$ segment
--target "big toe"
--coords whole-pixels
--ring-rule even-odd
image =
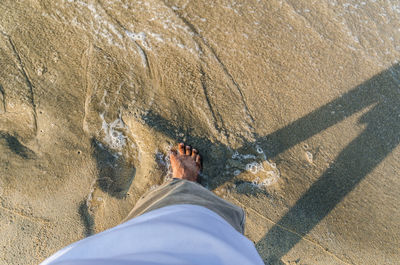
[[[179,152],[180,155],[184,155],[185,153],[185,147],[184,143],[179,143],[179,144],[178,148]]]
[[[170,153],[170,159],[171,163],[175,163],[177,159],[177,152],[174,150],[173,149]]]

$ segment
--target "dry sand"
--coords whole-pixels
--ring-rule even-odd
[[[170,147],[180,140],[197,147],[204,156],[204,185],[226,199],[245,208],[247,213],[246,235],[253,241],[266,264],[398,264],[400,257],[400,147],[400,8],[398,0],[248,1],[157,1],[3,0],[0,6],[0,264],[37,264],[55,251],[75,241],[118,224],[146,190],[160,184],[169,174],[167,154]]]

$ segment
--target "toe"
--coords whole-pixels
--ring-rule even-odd
[[[195,160],[197,153],[198,155],[198,153],[197,149],[192,149],[192,158],[194,158]]]
[[[185,147],[184,143],[179,143],[179,144],[178,148],[179,152],[180,155],[184,155],[185,153]]]
[[[171,162],[175,162],[177,158],[177,154],[176,150],[171,150],[170,155],[170,160]]]
[[[191,146],[187,145],[186,148],[186,155],[190,156],[192,153]]]
[[[196,164],[199,168],[200,170],[201,168],[201,156],[199,155],[197,155],[196,158],[195,162],[196,160]]]

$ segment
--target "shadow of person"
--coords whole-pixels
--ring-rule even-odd
[[[367,124],[365,130],[349,143],[339,154],[330,168],[323,173],[320,177],[301,197],[295,204],[267,233],[255,246],[260,250],[267,250],[269,255],[264,257],[265,261],[279,263],[280,259],[291,249],[325,217],[332,211],[339,202],[387,156],[398,146],[400,139],[400,91],[399,87],[400,73],[400,66],[397,64],[382,72],[340,97],[280,130],[274,133],[274,137],[290,132],[296,136],[294,142],[280,149],[281,152],[300,141],[304,140],[362,109],[372,106],[372,108],[360,118],[359,122]],[[339,106],[344,110],[343,114],[332,118],[328,113]],[[300,235],[289,234],[280,228],[286,226]]]
[[[340,122],[359,111],[370,108],[358,121],[367,125],[364,131],[349,143],[339,154],[329,169],[324,172],[319,178],[301,197],[295,204],[266,234],[256,245],[260,253],[268,253],[263,257],[266,262],[274,264],[281,264],[281,258],[291,249],[325,217],[363,179],[387,156],[398,146],[400,139],[400,64],[396,64],[375,76],[339,97],[284,127],[266,136],[256,136],[256,142],[268,146],[268,157],[273,158],[290,148]],[[211,178],[220,178],[220,173],[225,167],[227,157],[235,151],[240,152],[253,143],[245,143],[243,147],[237,150],[233,150],[224,144],[212,142],[206,137],[191,136],[189,131],[187,140],[202,152]],[[161,116],[150,112],[142,119],[150,126],[174,139],[182,140],[177,133],[185,130],[173,126]],[[280,227],[288,227],[298,234],[288,233]],[[222,183],[230,179],[223,179],[209,188],[216,188],[217,183]],[[214,155],[215,151],[219,159],[210,158],[210,152]]]

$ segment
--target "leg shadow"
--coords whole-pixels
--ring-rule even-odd
[[[350,192],[388,155],[400,144],[400,93],[398,80],[400,80],[400,68],[397,64],[335,100],[269,136],[278,139],[287,134],[291,133],[294,137],[285,144],[278,150],[277,154],[327,128],[360,110],[372,106],[370,110],[361,117],[360,122],[367,124],[365,130],[345,147],[328,170],[310,187],[287,213],[268,232],[256,245],[257,249],[266,251],[269,256],[263,258],[268,262],[277,262],[295,246],[303,238],[298,236],[286,237],[280,226],[288,227],[303,236],[310,232],[323,218],[327,216],[344,197]],[[341,108],[341,114],[332,117],[331,112]]]

